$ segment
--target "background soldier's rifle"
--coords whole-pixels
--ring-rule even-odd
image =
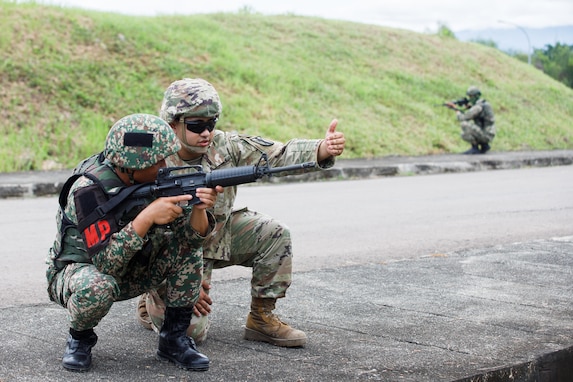
[[[462,109],[457,107],[465,107],[469,104],[469,100],[465,97],[460,99],[448,102],[445,102],[441,104],[440,104],[434,106],[444,106],[456,111],[462,111]]]

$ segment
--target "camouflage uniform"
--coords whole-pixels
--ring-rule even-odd
[[[95,327],[108,312],[113,302],[133,298],[157,286],[166,279],[168,287],[166,305],[176,307],[193,306],[198,297],[202,268],[202,253],[201,248],[204,238],[190,228],[189,221],[189,210],[170,225],[171,229],[155,227],[143,238],[139,237],[133,229],[131,221],[111,238],[106,248],[93,256],[90,261],[87,255],[84,262],[70,263],[60,269],[55,265],[60,246],[59,239],[49,251],[47,277],[49,286],[48,291],[51,300],[67,308],[71,327],[77,330],[84,330]],[[93,184],[92,180],[82,177],[74,183],[68,196],[64,214],[72,223],[77,224],[76,208],[73,194],[76,190]],[[76,240],[79,236],[79,231],[71,229],[62,240],[63,243],[74,245],[74,251],[85,253],[84,245]]]
[[[202,274],[202,253],[201,246],[205,238],[193,230],[189,223],[191,208],[184,209],[184,213],[167,227],[153,227],[144,238],[137,235],[132,225],[132,221],[139,211],[130,211],[118,220],[126,222],[119,231],[110,236],[106,246],[93,255],[88,255],[86,245],[78,228],[78,220],[75,193],[94,184],[92,179],[82,175],[73,184],[68,194],[61,197],[66,201],[65,207],[60,209],[57,216],[58,234],[46,260],[48,267],[47,271],[48,293],[51,300],[67,308],[71,328],[81,331],[95,327],[108,312],[113,302],[133,298],[165,281],[167,288],[166,305],[176,307],[192,307],[197,300]],[[87,174],[95,174],[108,186],[106,191],[111,192],[113,187],[124,184],[114,172],[108,160],[96,163],[88,169]],[[134,159],[153,164],[164,158],[155,154],[150,157],[140,156]],[[174,150],[179,147],[175,135]],[[210,229],[215,222],[211,215]],[[67,228],[63,231],[62,226],[66,220]],[[114,158],[114,153],[108,153],[108,157]]]
[[[216,226],[204,245],[204,272],[203,279],[210,284],[213,269],[239,265],[252,268],[251,297],[269,300],[284,297],[292,279],[292,249],[290,233],[288,227],[269,216],[245,208],[233,211],[237,190],[237,186],[224,188],[223,194],[218,196],[217,201],[212,211],[216,220]],[[278,167],[312,161],[316,161],[321,140],[293,139],[285,144],[258,137],[237,134],[214,130],[212,144],[202,154],[200,160],[185,162],[177,154],[167,159],[168,166],[201,165],[206,172],[216,170],[257,164],[263,153],[267,154],[270,167]],[[185,79],[173,83],[166,92],[161,109],[161,116],[166,122],[171,123],[181,116],[180,110],[191,110],[183,114],[187,116],[209,118],[217,118],[222,109],[218,96],[212,85],[201,79]],[[163,322],[164,298],[164,288],[145,294],[140,302],[141,309],[147,311],[151,323],[147,324],[140,314],[142,324],[157,331]],[[206,338],[209,325],[208,316],[193,317],[187,333],[198,342]],[[331,157],[312,168],[282,173],[276,176],[290,175],[307,171],[315,171],[333,166],[335,158]],[[191,150],[195,149],[182,141],[182,145]]]
[[[461,138],[472,145],[475,145],[489,143],[493,140],[496,133],[494,113],[490,104],[486,100],[480,99],[473,106],[466,111],[457,113],[457,118],[460,123],[462,131]]]
[[[237,192],[237,186],[224,188],[224,192],[218,196],[213,212],[216,222],[215,227],[203,246],[204,270],[203,279],[210,284],[211,280],[212,270],[235,265],[252,267],[251,297],[280,298],[284,297],[292,279],[292,246],[289,228],[268,215],[246,209],[232,210]],[[321,140],[294,139],[284,144],[261,138],[242,135],[215,130],[213,142],[199,164],[207,171],[256,164],[263,153],[267,153],[271,167],[285,166],[310,161],[316,161],[318,147]],[[160,327],[163,320],[162,291],[153,291],[146,296],[149,314],[155,330]],[[209,324],[207,316],[198,317],[194,316],[188,332],[197,342],[203,341],[206,337]],[[167,158],[168,166],[183,166],[188,164],[177,155]],[[331,158],[310,171],[333,166],[335,160]],[[293,171],[275,175],[277,176],[292,175]]]
[[[134,219],[154,201],[143,197],[129,199],[132,192],[139,189],[138,185],[127,188],[126,183],[136,184],[135,174],[140,169],[141,179],[148,179],[155,175],[167,156],[174,154],[181,146],[171,127],[158,117],[147,114],[132,114],[121,119],[112,126],[106,138],[105,150],[99,155],[92,156],[80,164],[65,184],[60,194],[57,218],[58,233],[47,258],[48,293],[51,300],[67,308],[70,327],[62,364],[65,369],[73,371],[88,371],[92,362],[92,349],[99,339],[93,329],[108,312],[115,301],[133,298],[164,283],[166,287],[166,300],[165,319],[159,335],[157,357],[189,370],[208,370],[210,361],[206,356],[198,352],[194,342],[185,334],[192,316],[193,307],[198,298],[202,274],[202,256],[201,245],[206,238],[192,228],[191,221],[192,207],[172,210],[169,204],[183,199],[161,200],[148,212],[153,221],[168,221],[169,225],[159,226],[143,220],[134,225]],[[206,228],[203,211],[199,217],[193,216],[193,220],[205,229],[206,236],[214,226],[214,218],[208,214]]]

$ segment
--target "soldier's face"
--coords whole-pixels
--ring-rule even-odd
[[[473,105],[475,105],[477,101],[479,98],[479,96],[478,96],[473,95],[468,97],[469,102]]]
[[[185,150],[192,154],[200,154],[206,152],[211,143],[213,138],[216,119],[208,118],[187,117],[175,125],[174,129]]]
[[[184,127],[188,142],[191,146],[200,147],[208,146],[212,137],[216,122],[217,122],[217,118],[200,118],[194,117],[192,118],[188,117],[181,122]]]
[[[153,182],[157,177],[159,169],[165,167],[167,162],[163,159],[151,167],[145,169],[139,170],[134,171],[133,175],[133,179],[138,183],[142,183]]]

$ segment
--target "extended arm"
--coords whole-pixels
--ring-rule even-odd
[[[464,114],[464,112],[458,111],[456,114],[458,120],[461,121],[465,121],[472,120],[479,116],[482,110],[483,109],[481,105],[477,104],[468,109]]]

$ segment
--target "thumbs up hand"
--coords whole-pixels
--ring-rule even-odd
[[[338,122],[336,119],[333,119],[330,124],[325,136],[325,138],[321,145],[321,149],[325,150],[319,150],[319,161],[323,160],[330,156],[337,156],[341,155],[344,149],[345,143],[345,138],[343,133],[336,131],[336,129]],[[324,156],[323,158],[320,157],[321,151]]]

